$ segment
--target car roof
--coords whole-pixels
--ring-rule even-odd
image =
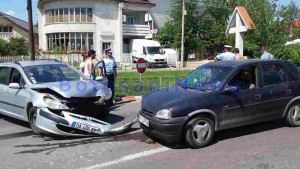
[[[55,60],[38,60],[36,61],[18,61],[6,62],[0,63],[0,65],[18,65],[22,67],[33,66],[46,65],[50,65],[65,64]]]
[[[219,61],[206,64],[205,66],[212,66],[229,67],[234,68],[242,66],[245,66],[251,64],[268,63],[279,63],[286,62],[285,60],[269,59],[271,60],[255,59],[246,59],[244,60],[239,60],[223,61]]]

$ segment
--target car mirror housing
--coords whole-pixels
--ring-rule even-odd
[[[14,89],[21,89],[21,88],[20,84],[16,83],[10,83],[9,86],[9,88]]]

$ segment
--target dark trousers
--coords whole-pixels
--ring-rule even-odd
[[[115,75],[113,74],[107,74],[108,83],[108,87],[112,90],[112,96],[109,101],[109,106],[112,106],[113,104],[113,100],[115,92]]]

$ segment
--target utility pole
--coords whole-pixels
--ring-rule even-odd
[[[29,38],[30,46],[31,56],[31,60],[35,60],[35,50],[34,39],[33,26],[32,11],[32,0],[27,0],[27,6],[28,14],[29,34]]]
[[[183,67],[184,53],[184,40],[185,42],[184,37],[184,33],[185,27],[184,29],[185,21],[185,0],[182,0],[182,30],[181,45],[181,67]]]

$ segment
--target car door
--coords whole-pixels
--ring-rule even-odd
[[[8,85],[9,77],[10,68],[8,67],[0,67],[0,109],[1,113],[8,115],[7,110],[8,112],[8,107],[5,96],[5,90]]]
[[[21,73],[17,68],[11,68],[9,79],[9,83],[16,83],[20,85],[22,87],[19,89],[9,88],[9,86],[6,86],[5,91],[5,96],[9,111],[15,114],[16,118],[27,120],[27,114],[26,109],[28,102],[28,98],[30,95],[30,93],[26,90],[25,86],[26,84],[24,80],[24,78]]]
[[[221,94],[221,99],[223,100],[222,121],[221,125],[226,126],[241,124],[248,121],[250,117],[249,116],[249,109],[253,109],[253,107],[249,107],[250,103],[247,99],[247,98],[251,97],[255,97],[255,93],[257,84],[257,78],[256,74],[257,70],[257,66],[255,65],[250,65],[252,66],[248,66],[240,68],[233,76],[229,81],[225,88],[232,86],[238,88],[238,91],[226,93],[227,94]],[[251,104],[255,104],[255,100],[251,100]]]
[[[285,69],[280,63],[266,63],[268,64],[263,64],[261,65],[261,69],[263,81],[263,87],[271,92],[271,96],[269,100],[266,100],[266,102],[264,106],[265,108],[265,112],[266,116],[271,117],[281,117],[287,103],[293,98],[293,91],[292,87],[289,83],[287,71]]]

